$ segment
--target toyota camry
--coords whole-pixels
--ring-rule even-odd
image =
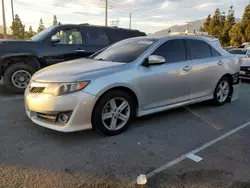
[[[236,87],[239,83],[239,78],[240,64],[239,59],[221,48],[215,47],[211,39],[199,36],[169,36],[167,37],[142,37],[127,39],[110,46],[107,48],[98,52],[89,58],[78,59],[51,66],[41,70],[34,74],[25,93],[25,104],[26,112],[29,118],[38,125],[62,132],[71,132],[89,129],[93,128],[102,134],[111,136],[123,132],[129,125],[134,118],[191,104],[207,100],[212,100],[215,105],[222,105],[229,101],[232,97]]]

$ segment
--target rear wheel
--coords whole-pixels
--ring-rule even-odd
[[[231,84],[230,83],[228,78],[227,77],[223,77],[219,82],[216,87],[215,91],[214,92],[214,98],[213,100],[216,105],[222,105],[229,101],[227,100],[229,99],[232,88]]]
[[[102,134],[109,136],[117,135],[118,134],[122,133],[129,125],[131,121],[135,114],[135,104],[134,104],[132,99],[128,94],[118,90],[116,91],[112,91],[107,93],[103,95],[97,103],[94,110],[92,118],[92,122],[93,126],[96,130]]]
[[[11,91],[15,93],[24,93],[26,87],[27,87],[32,76],[35,72],[34,68],[33,68],[30,66],[23,63],[19,63],[17,64],[13,64],[11,65],[5,70],[3,78],[4,78],[4,83],[7,88]]]

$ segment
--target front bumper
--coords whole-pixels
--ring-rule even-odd
[[[58,131],[63,132],[73,132],[77,131],[90,129],[92,128],[91,119],[93,109],[96,101],[96,97],[83,91],[80,91],[73,93],[60,96],[54,96],[50,94],[39,93],[35,94],[30,92],[28,87],[25,92],[25,105],[26,113],[31,120],[35,123],[41,126]],[[39,114],[47,114],[50,116],[59,114],[63,112],[68,112],[71,111],[72,113],[69,120],[65,125],[61,125],[56,122],[50,121],[43,118],[40,118]]]
[[[250,66],[241,66],[240,74],[240,78],[243,79],[250,79]]]

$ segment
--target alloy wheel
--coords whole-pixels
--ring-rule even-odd
[[[129,103],[124,98],[116,97],[118,98],[113,98],[107,102],[107,103],[104,107],[102,113],[102,121],[104,125],[108,130],[115,131],[123,128],[129,120],[130,115],[131,111]]]
[[[230,87],[228,82],[224,80],[219,84],[219,85],[217,89],[217,93],[216,95],[219,102],[222,103],[228,98]]]

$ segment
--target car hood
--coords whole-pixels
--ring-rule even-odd
[[[71,82],[88,80],[93,78],[97,76],[103,76],[118,71],[117,68],[118,69],[125,65],[127,63],[122,63],[105,61],[101,61],[92,59],[88,59],[82,58],[83,59],[79,59],[65,62],[50,66],[39,71],[34,75],[33,74],[32,80],[38,82]]]

